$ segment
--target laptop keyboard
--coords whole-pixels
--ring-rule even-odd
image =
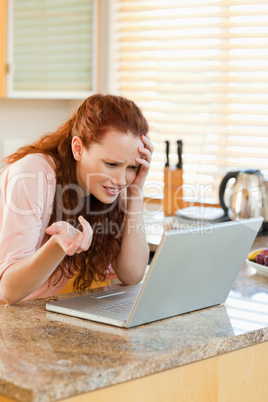
[[[129,301],[127,302],[121,301],[119,302],[115,302],[108,304],[96,307],[97,309],[102,311],[106,311],[118,314],[125,314],[130,312],[133,306],[134,302],[135,301]]]

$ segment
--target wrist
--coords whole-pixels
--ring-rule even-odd
[[[53,250],[60,258],[64,258],[66,254],[66,253],[62,247],[59,241],[59,237],[55,234],[53,235],[52,235],[48,241],[50,247],[49,248],[53,249]]]
[[[143,209],[143,197],[142,199],[139,197],[128,197],[127,202],[127,206],[126,210],[127,214],[134,213],[142,213]]]
[[[133,183],[127,187],[127,196],[131,198],[138,198],[143,199],[143,185],[138,185],[134,183]]]

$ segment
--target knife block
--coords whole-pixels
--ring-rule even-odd
[[[183,170],[175,167],[173,169],[170,167],[165,167],[164,172],[164,199],[163,208],[165,216],[170,216],[175,214],[175,211],[184,207],[183,198]]]

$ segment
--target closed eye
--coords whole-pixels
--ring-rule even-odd
[[[106,166],[113,168],[118,166],[118,163],[112,162],[104,162]],[[138,166],[136,165],[131,165],[127,167],[127,168],[131,170],[135,170],[138,169],[139,165]]]
[[[134,165],[132,166],[128,166],[128,169],[132,169],[133,170],[138,169],[138,166]]]

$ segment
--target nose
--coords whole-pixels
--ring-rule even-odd
[[[126,174],[125,169],[119,169],[114,175],[112,179],[112,183],[116,185],[121,187],[126,185]]]

